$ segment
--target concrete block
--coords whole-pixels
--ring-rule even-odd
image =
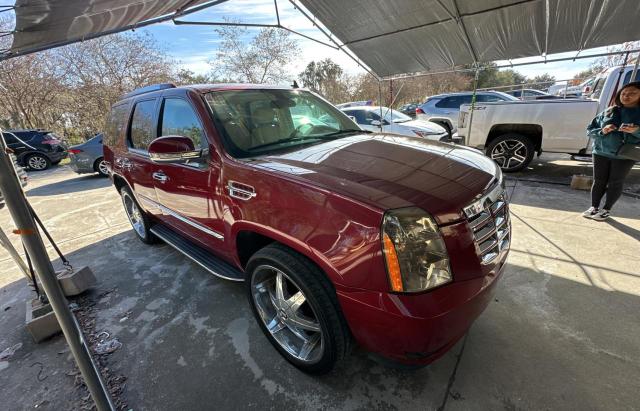
[[[32,336],[35,342],[38,343],[59,333],[61,329],[50,304],[43,304],[37,299],[26,302],[26,327],[28,331]]]
[[[573,175],[572,180],[570,186],[572,189],[581,190],[590,190],[593,183],[593,177],[586,175]]]
[[[83,267],[75,269],[71,271],[58,271],[56,274],[60,285],[63,291],[66,296],[74,296],[84,292],[96,284],[96,279],[91,269],[84,265]]]

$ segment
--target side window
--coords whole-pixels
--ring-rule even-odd
[[[2,137],[3,136],[6,143],[7,144],[14,144],[18,143],[18,141],[13,134],[4,132],[6,133],[2,133]]]
[[[633,72],[633,70],[631,70],[626,73],[624,77],[623,84],[624,85],[630,82],[631,80],[631,76]],[[639,81],[640,77],[640,70],[638,70],[634,78],[634,81]]]
[[[134,108],[129,135],[131,147],[137,149],[146,150],[151,142],[154,138],[153,133],[153,124],[154,112],[156,101],[154,100],[145,100],[137,103]]]
[[[360,124],[364,124],[366,123],[365,112],[362,110],[351,110],[344,113],[348,115],[348,116],[352,116],[355,117],[357,123]]]
[[[161,136],[177,135],[192,138],[195,148],[202,147],[204,132],[197,116],[190,104],[185,100],[177,98],[166,98],[163,104],[163,108],[161,116]]]
[[[442,99],[435,104],[436,107],[441,108],[451,108],[451,101],[455,99],[455,97],[448,97]]]
[[[504,101],[504,99],[498,96],[490,95],[478,95],[476,96],[477,102],[491,102]]]

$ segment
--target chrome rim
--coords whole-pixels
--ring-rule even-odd
[[[141,238],[146,238],[144,223],[143,217],[139,208],[136,203],[133,199],[127,192],[123,192],[122,197],[125,210],[129,220],[133,228],[136,232]]]
[[[106,162],[103,160],[101,160],[98,165],[98,169],[101,174],[106,175],[107,175],[108,171]]]
[[[493,149],[491,153],[491,157],[502,169],[512,169],[522,165],[526,161],[527,155],[527,147],[522,142],[515,140],[506,140],[497,144]]]
[[[281,270],[269,265],[262,265],[257,267],[251,281],[252,297],[261,320],[271,335],[284,350],[298,360],[307,363],[314,363],[319,361],[324,351],[324,338],[318,317],[299,286]]]
[[[33,156],[29,158],[28,163],[29,168],[36,170],[42,170],[46,168],[47,164],[46,160],[42,157],[38,156]]]

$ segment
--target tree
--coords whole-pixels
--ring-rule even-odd
[[[197,74],[191,70],[185,69],[180,69],[175,75],[175,81],[176,85],[204,84],[215,82],[209,75]]]
[[[216,54],[216,59],[209,62],[212,67],[215,76],[234,81],[264,84],[275,84],[291,79],[285,67],[301,52],[297,41],[291,37],[289,32],[275,28],[263,28],[248,42],[243,41],[248,35],[248,29],[235,26],[224,26],[216,29],[216,33],[221,37],[221,42]]]
[[[350,97],[349,86],[349,78],[345,77],[343,69],[329,58],[316,62],[312,61],[307,65],[304,71],[299,74],[299,78],[304,86],[322,95],[329,100],[337,103],[342,102]]]
[[[536,76],[532,79],[527,81],[536,84],[530,84],[529,88],[540,90],[546,90],[556,82],[556,78],[548,73],[544,73],[544,74]]]

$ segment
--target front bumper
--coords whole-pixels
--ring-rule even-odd
[[[484,276],[449,284],[428,292],[413,295],[384,293],[364,290],[352,291],[338,291],[338,297],[354,337],[365,349],[397,362],[408,364],[428,364],[446,353],[468,330],[476,319],[485,309],[491,300],[497,281],[503,273],[506,257],[493,270]]]

